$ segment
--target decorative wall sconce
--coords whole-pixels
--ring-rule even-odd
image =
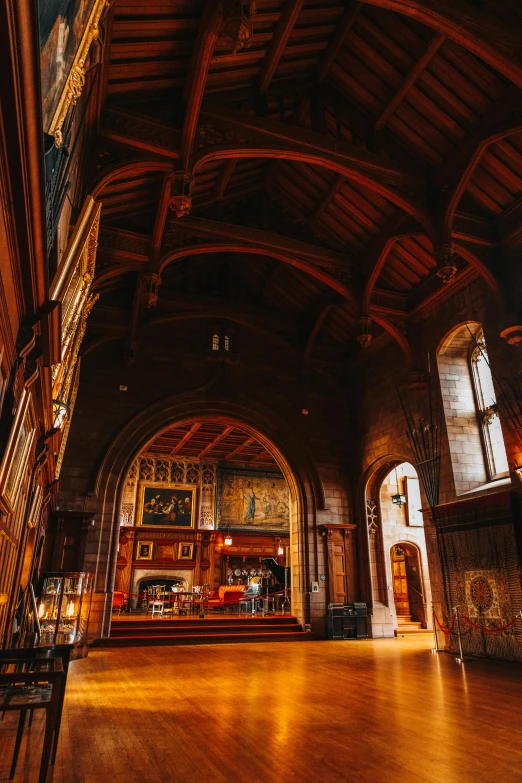
[[[232,537],[230,534],[230,532],[227,532],[224,538],[224,545],[227,546],[231,546],[233,542]]]
[[[518,476],[518,477],[522,482],[522,465],[518,465],[517,462],[515,462],[512,469],[514,473]]]
[[[52,399],[53,407],[53,428],[56,430],[60,430],[65,423],[70,413],[70,409],[68,405],[64,402],[60,400]]]

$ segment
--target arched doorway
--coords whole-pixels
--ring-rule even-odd
[[[421,562],[417,546],[406,542],[399,542],[391,547],[392,588],[399,633],[408,628],[412,629],[426,627],[427,616],[423,582]]]
[[[372,601],[372,633],[374,637],[395,635],[399,633],[431,628],[431,590],[420,486],[416,470],[412,464],[400,458],[390,458],[382,461],[371,473],[366,485],[366,511],[367,515],[369,578]]]
[[[323,630],[326,601],[326,584],[319,579],[321,537],[316,524],[316,513],[325,507],[322,485],[307,446],[289,425],[255,401],[239,396],[232,402],[195,394],[174,397],[159,401],[140,413],[124,427],[113,441],[102,461],[93,485],[98,511],[95,523],[89,531],[92,555],[86,554],[86,568],[97,572],[97,584],[93,602],[94,632],[106,637],[110,630],[112,598],[118,567],[120,525],[127,477],[137,456],[157,437],[174,425],[192,426],[200,421],[213,421],[225,426],[238,427],[250,438],[257,440],[271,456],[288,485],[289,497],[289,563],[292,573],[292,612],[302,623]],[[311,595],[309,586],[312,579],[319,583],[319,591]],[[103,570],[103,557],[110,567]]]

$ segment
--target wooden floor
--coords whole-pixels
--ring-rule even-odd
[[[490,783],[522,781],[522,744],[518,738],[522,717],[522,666],[485,660],[459,667],[449,655],[429,655],[430,639],[411,637],[393,640],[161,648],[155,647],[91,651],[88,659],[72,663],[57,761],[47,780],[57,783],[324,783],[339,781],[378,783]],[[36,782],[41,739],[41,718],[37,717],[23,744],[16,781]],[[0,780],[7,780],[16,719],[8,713],[0,727]]]

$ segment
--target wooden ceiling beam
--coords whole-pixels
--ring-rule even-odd
[[[234,158],[223,162],[214,187],[213,196],[214,200],[220,201],[223,197],[227,187],[234,172],[237,162]]]
[[[522,241],[522,198],[519,198],[496,220],[496,227],[502,244],[509,247],[518,246]]]
[[[522,65],[514,54],[522,50],[522,32],[520,22],[513,17],[512,24],[508,24],[498,15],[463,0],[361,0],[361,2],[394,11],[410,17],[444,35],[474,54],[515,84],[522,88]]]
[[[345,183],[345,177],[338,175],[323,198],[310,217],[310,224],[313,225],[320,220],[324,212],[326,212],[330,205],[343,187]]]
[[[229,142],[222,146],[215,144],[209,150],[203,149],[197,157],[193,169],[194,176],[202,168],[214,161],[230,158],[278,158],[301,162],[326,168],[360,184],[377,193],[417,219],[429,234],[435,233],[425,205],[425,186],[420,172],[410,172],[402,165],[387,158],[365,150],[347,142],[284,123],[268,120],[241,112],[217,107],[206,107],[201,114],[205,122],[214,126],[226,126],[240,129],[242,135],[251,135],[252,141],[239,140],[234,147]]]
[[[416,81],[427,67],[442,45],[445,40],[445,35],[436,32],[432,37],[424,53],[414,64],[403,80],[401,84],[375,123],[374,127],[377,131],[382,130],[401,103],[414,85]]]
[[[378,155],[361,149],[350,143],[292,125],[271,120],[218,106],[206,106],[202,111],[202,120],[209,123],[240,129],[244,135],[251,137],[252,141],[243,141],[237,149],[230,149],[231,144],[227,141],[227,150],[220,150],[216,143],[210,153],[203,149],[195,165],[195,172],[204,165],[214,160],[226,157],[272,157],[314,163],[317,156],[317,162],[350,178],[359,172],[368,178],[368,185],[385,183],[398,188],[404,186],[421,190],[424,183],[424,177],[417,172],[407,171],[405,167]],[[267,154],[262,153],[265,148]]]
[[[250,445],[257,440],[253,437],[249,437],[248,439],[238,446],[231,452],[225,455],[224,460],[229,460],[238,454]]]
[[[259,90],[261,94],[265,94],[268,90],[275,73],[278,65],[283,54],[303,6],[304,0],[285,0],[281,17],[276,25],[265,55],[260,67],[259,76]]]
[[[241,199],[248,195],[259,192],[263,187],[263,181],[255,181],[228,192],[219,199],[220,203],[228,202]],[[216,202],[216,198],[213,193],[210,197],[207,197],[200,201],[197,196],[193,196],[193,211],[203,210],[215,204]]]
[[[160,253],[166,221],[169,209],[169,202],[171,191],[171,175],[167,174],[164,178],[162,185],[161,191],[156,214],[152,237],[150,262],[152,271],[156,272],[158,268]]]
[[[369,315],[372,293],[388,257],[395,244],[399,239],[419,232],[419,228],[406,220],[404,214],[398,213],[389,222],[386,227],[372,242],[365,253],[362,265],[366,280],[362,302],[361,311],[363,315]]]
[[[328,316],[333,308],[343,303],[342,301],[329,295],[321,296],[316,308],[315,317],[312,318],[312,325],[306,343],[304,353],[304,361],[306,365],[311,361],[313,349],[317,339]]]
[[[522,90],[512,85],[490,110],[479,125],[464,141],[444,163],[438,170],[433,183],[447,190],[444,200],[443,232],[446,239],[451,235],[453,220],[456,210],[477,166],[490,145],[513,134],[519,133],[522,129],[522,117],[520,113],[520,106],[522,102]],[[453,184],[447,189],[448,182]]]
[[[97,132],[98,137],[126,145],[132,149],[144,151],[171,160],[178,160],[181,140],[181,130],[172,125],[154,120],[133,112],[115,107],[111,107],[104,110],[102,115],[101,124]]]
[[[202,422],[195,422],[171,451],[169,455],[171,457],[176,455],[190,440],[195,433],[199,430],[202,425]]]
[[[420,172],[423,177],[428,175],[426,164],[398,135],[393,135],[385,128],[376,135],[374,127],[374,120],[365,107],[355,101],[353,97],[344,92],[339,86],[331,81],[327,81],[321,86],[326,100],[330,105],[330,113],[340,118],[341,123],[344,119],[347,127],[352,133],[356,132],[364,141],[369,149],[376,151],[381,151],[391,160],[397,161],[410,173]]]
[[[248,460],[250,464],[258,463],[266,464],[270,464],[274,462],[273,458],[269,451],[263,446],[262,449],[257,455],[255,455]]]
[[[206,0],[198,34],[192,56],[184,91],[185,109],[185,117],[181,135],[180,152],[180,166],[183,171],[189,170],[199,116],[209,68],[217,41],[222,28],[223,19],[222,4],[213,0]]]
[[[290,253],[296,261],[300,258],[330,269],[336,267],[345,275],[349,272],[352,265],[348,257],[343,254],[274,233],[259,229],[200,218],[184,217],[181,225],[184,231],[204,239],[230,240],[257,247],[267,255],[277,258],[279,253]],[[238,253],[243,249],[238,246]]]
[[[344,45],[359,15],[362,8],[362,4],[356,0],[348,0],[346,9],[328,45],[324,52],[321,60],[318,66],[316,76],[319,83],[323,82],[327,77],[334,62]]]
[[[496,224],[486,218],[459,212],[457,212],[453,218],[452,237],[455,239],[477,245],[490,246],[497,244],[500,235],[498,231],[498,220]],[[520,217],[522,222],[522,214]]]
[[[225,427],[221,433],[215,438],[198,454],[198,458],[200,459],[204,457],[232,432],[234,429],[234,427],[229,425]]]

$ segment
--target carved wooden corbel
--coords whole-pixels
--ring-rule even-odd
[[[142,284],[143,284],[141,296],[143,307],[150,308],[156,306],[158,299],[159,286],[161,285],[161,278],[159,274],[155,273],[143,273],[142,278]]]
[[[455,263],[455,252],[452,245],[449,243],[444,243],[435,248],[435,258],[437,266],[437,275],[442,281],[445,284],[449,283],[455,276],[457,272],[457,267]]]
[[[250,48],[253,34],[253,19],[256,13],[256,4],[255,0],[222,0],[223,16],[223,26],[221,32],[220,38],[231,46],[233,54],[236,54],[238,50]]]
[[[169,202],[169,209],[175,213],[178,219],[190,213],[192,206],[192,191],[194,183],[194,177],[189,171],[176,171],[171,178],[171,192]]]
[[[358,329],[357,341],[362,348],[366,348],[370,346],[373,338],[371,333],[372,321],[368,315],[364,315],[359,318]]]

